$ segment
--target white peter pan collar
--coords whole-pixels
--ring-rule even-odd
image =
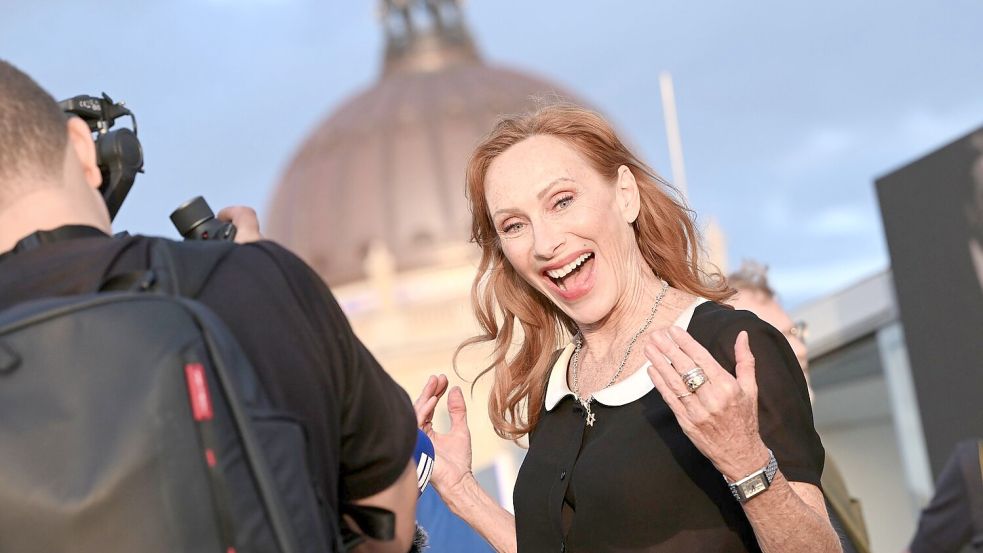
[[[646,369],[651,363],[647,361],[627,377],[611,386],[595,393],[593,397],[595,401],[604,405],[613,407],[622,406],[637,400],[649,393],[654,387]],[[569,362],[576,346],[572,341],[567,344],[554,364],[550,374],[545,397],[545,406],[547,410],[552,410],[564,397],[574,395],[567,383],[567,375]],[[673,324],[682,328],[687,328],[697,307],[708,300],[704,298],[696,298],[687,308],[682,311]]]

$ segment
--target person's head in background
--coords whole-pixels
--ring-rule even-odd
[[[807,383],[809,383],[808,356],[804,333],[805,324],[794,322],[778,301],[775,292],[771,287],[767,278],[767,266],[753,261],[745,260],[739,269],[727,277],[727,283],[737,291],[727,302],[735,308],[749,311],[777,329],[786,337],[803,370]],[[809,389],[810,399],[814,395],[810,385]]]
[[[37,230],[48,230],[69,224],[86,224],[110,232],[109,215],[98,189],[101,181],[93,139],[87,124],[77,117],[67,118],[54,99],[29,76],[4,60],[0,60],[0,253],[9,249],[21,238]]]

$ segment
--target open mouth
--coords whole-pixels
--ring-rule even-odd
[[[564,291],[577,286],[582,280],[588,276],[590,271],[588,269],[594,257],[593,252],[586,252],[566,265],[557,269],[545,271],[545,275],[559,288]]]

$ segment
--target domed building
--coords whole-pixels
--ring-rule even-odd
[[[358,335],[394,378],[415,398],[429,374],[445,373],[466,391],[474,446],[474,469],[480,480],[506,507],[511,505],[511,491],[522,450],[495,435],[485,414],[490,377],[482,378],[469,396],[470,382],[484,368],[490,348],[468,348],[458,359],[458,378],[451,363],[458,344],[478,332],[470,310],[470,287],[476,273],[478,248],[469,242],[470,216],[464,192],[464,170],[471,150],[501,115],[529,111],[545,98],[577,99],[556,85],[526,73],[485,63],[467,29],[459,3],[451,0],[389,0],[382,3],[381,20],[387,40],[379,81],[338,107],[305,139],[274,192],[263,231],[301,256],[331,285]]]
[[[468,241],[470,217],[464,195],[464,170],[470,150],[502,114],[525,112],[536,105],[536,98],[557,96],[573,99],[556,85],[522,72],[485,64],[467,30],[458,3],[447,0],[391,0],[382,4],[386,46],[382,75],[375,84],[340,106],[307,138],[286,171],[273,197],[267,229],[312,265],[333,287],[367,278],[364,262],[374,243],[385,247],[392,256],[396,272],[427,267],[443,260],[446,245],[460,246]]]

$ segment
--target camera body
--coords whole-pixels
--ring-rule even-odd
[[[104,92],[101,97],[79,95],[59,102],[59,107],[67,114],[81,118],[95,135],[97,162],[102,175],[102,183],[99,190],[106,204],[111,220],[115,217],[133,185],[137,173],[143,173],[143,151],[137,136],[137,124],[134,114],[126,107],[124,102],[115,102]],[[200,195],[177,207],[170,217],[179,232],[187,240],[233,240],[237,231],[233,224],[218,221],[207,203]],[[111,130],[117,119],[128,115],[132,122],[132,128],[122,128]]]
[[[122,102],[115,102],[104,92],[101,98],[87,95],[81,95],[59,102],[61,109],[68,114],[77,116],[87,123],[91,131],[96,134],[95,140],[98,165],[102,174],[102,182],[100,190],[109,211],[110,219],[114,219],[131,188],[137,173],[143,172],[143,154],[142,147],[137,137],[137,128],[135,116]],[[110,131],[117,119],[124,116],[130,116],[133,129],[125,128]]]

